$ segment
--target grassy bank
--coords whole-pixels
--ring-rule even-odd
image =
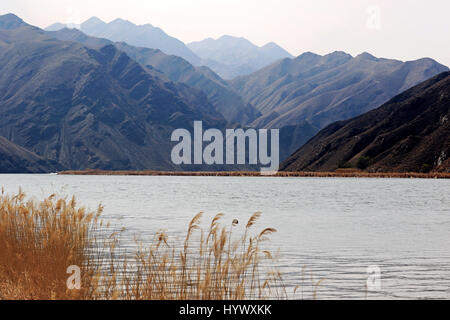
[[[433,179],[450,179],[450,173],[441,172],[419,173],[414,172],[398,173],[376,173],[354,170],[339,170],[335,172],[280,172],[273,176],[276,177],[309,177],[332,178],[342,177],[343,178],[410,178]],[[114,171],[92,170],[86,170],[82,171],[65,171],[58,173],[61,175],[105,175],[128,176],[220,176],[224,177],[228,176],[245,177],[260,177],[262,176],[260,172],[247,172],[243,171],[233,172],[187,172],[165,171]]]
[[[0,299],[74,299],[85,300],[108,299],[178,300],[195,299],[217,300],[285,298],[286,294],[281,275],[275,266],[271,253],[262,249],[262,242],[276,230],[268,228],[253,236],[251,231],[259,217],[259,213],[254,214],[245,226],[243,235],[237,239],[231,235],[240,222],[236,220],[227,227],[221,225],[222,214],[215,216],[207,230],[200,230],[200,213],[188,224],[186,237],[182,243],[172,243],[164,232],[158,232],[151,243],[141,245],[132,254],[122,252],[120,246],[120,232],[114,232],[101,221],[102,206],[92,213],[78,206],[74,198],[67,200],[52,196],[40,202],[27,200],[23,192],[10,196],[2,191],[0,198],[0,294]],[[71,289],[68,285],[72,265],[80,268],[80,288]]]

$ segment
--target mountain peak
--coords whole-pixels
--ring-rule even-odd
[[[100,19],[94,16],[95,17],[92,17],[85,21],[85,23],[103,23],[105,22]]]
[[[285,51],[284,49],[274,42],[270,42],[261,47],[261,49],[272,50],[281,50]]]
[[[315,58],[321,57],[321,56],[312,52],[308,51],[309,52],[305,52],[300,55],[296,58],[295,59],[295,60],[299,60]]]
[[[127,25],[135,26],[136,26],[136,25],[128,20],[123,19],[119,18],[116,19],[109,23],[112,25],[129,26]]]
[[[82,30],[84,28],[95,28],[106,24],[105,22],[100,19],[96,17],[91,17],[91,18],[82,23],[81,26]]]
[[[222,36],[218,38],[218,40],[222,40],[233,39],[239,39],[239,37],[237,37],[229,35],[222,35]]]
[[[27,25],[22,19],[17,16],[13,14],[12,15],[11,13],[0,16],[0,29],[4,29],[9,30],[15,29],[25,25]]]
[[[341,51],[335,51],[333,52],[328,54],[323,57],[329,61],[346,61],[352,59],[353,57],[349,54],[345,52]]]
[[[225,42],[223,41],[230,42],[240,42],[251,43],[250,41],[243,37],[239,37],[228,35],[224,35],[217,39],[217,41],[220,41]]]
[[[355,57],[358,59],[362,59],[367,60],[376,61],[379,59],[367,52],[364,52]]]
[[[343,51],[335,51],[333,52],[328,54],[325,56],[329,56],[344,57],[352,57],[351,55]]]

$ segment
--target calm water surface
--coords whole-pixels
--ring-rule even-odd
[[[26,194],[39,200],[53,193],[65,196],[76,195],[80,203],[94,210],[100,202],[105,206],[104,217],[115,225],[128,228],[124,236],[131,240],[136,235],[145,240],[151,237],[157,230],[164,229],[175,238],[183,238],[190,219],[199,211],[205,212],[204,223],[206,227],[212,217],[219,212],[226,214],[224,221],[228,226],[235,217],[241,222],[241,229],[253,212],[260,211],[264,214],[256,226],[255,231],[274,226],[278,231],[266,245],[272,251],[280,250],[280,264],[286,283],[291,291],[298,285],[302,285],[302,289],[298,289],[295,298],[312,299],[315,283],[324,278],[318,292],[318,298],[344,299],[349,298],[362,299],[366,298],[391,299],[450,298],[450,180],[438,180],[311,178],[207,177],[131,177],[30,175],[0,175],[0,184],[10,194],[22,187]],[[381,289],[377,291],[367,291],[368,266],[378,266],[381,270]]]

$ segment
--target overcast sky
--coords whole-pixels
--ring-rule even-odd
[[[406,60],[411,60],[423,57],[430,57],[450,67],[450,0],[444,0],[270,0],[98,0],[2,0],[0,6],[0,14],[14,13],[29,23],[41,27],[45,27],[55,22],[79,23],[95,15],[108,23],[118,17],[140,24],[150,23],[161,28],[167,33],[187,43],[210,37],[216,38],[225,34],[244,37],[258,45],[263,45],[273,40],[296,56],[306,51],[324,54],[339,50],[355,55],[365,51],[369,52],[376,56]]]

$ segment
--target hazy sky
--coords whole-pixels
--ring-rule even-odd
[[[380,57],[410,60],[425,57],[431,57],[450,67],[450,0],[444,0],[270,0],[85,0],[0,0],[0,14],[12,12],[24,19],[28,23],[41,27],[45,27],[55,22],[79,23],[95,15],[107,22],[119,17],[140,24],[150,23],[161,28],[167,33],[185,42],[197,41],[209,37],[217,38],[225,34],[245,37],[259,46],[273,40],[296,56],[306,51],[324,54],[337,50],[345,51],[353,55],[366,51]]]

